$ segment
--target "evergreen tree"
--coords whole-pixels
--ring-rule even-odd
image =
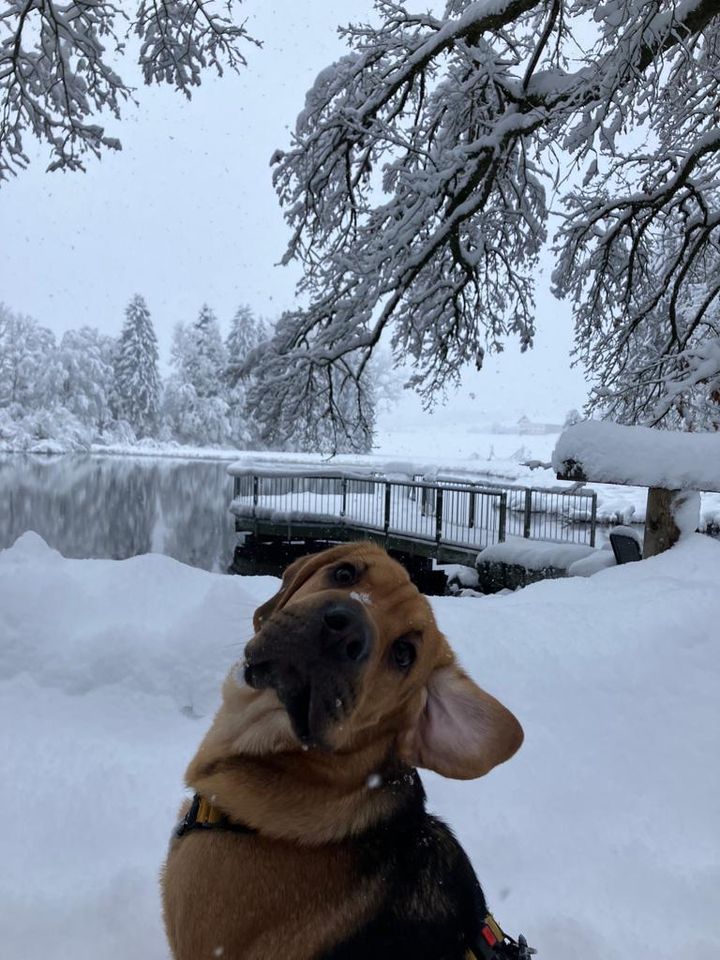
[[[178,324],[175,329],[171,356],[175,372],[168,380],[163,401],[163,410],[166,430],[175,438],[184,442],[203,444],[223,444],[229,442],[231,435],[229,415],[230,410],[226,395],[226,376],[227,354],[214,312],[204,304],[196,321],[191,325]]]
[[[58,350],[58,361],[62,372],[58,400],[84,424],[102,431],[112,419],[110,404],[114,373],[113,360],[114,339],[99,333],[97,329],[85,326],[78,330],[69,330],[63,335]]]
[[[244,364],[251,351],[257,347],[263,338],[264,331],[262,322],[257,319],[249,305],[245,304],[238,308],[232,320],[230,331],[226,340],[226,345],[228,364],[231,370],[238,368]]]
[[[159,406],[160,388],[157,341],[148,308],[142,295],[135,295],[126,308],[126,319],[120,335],[116,357],[113,390],[117,416],[128,421],[139,437],[151,435],[156,431]]]
[[[186,382],[193,386],[198,397],[207,398],[220,396],[224,393],[225,371],[227,363],[227,355],[216,316],[208,304],[203,304],[197,319],[187,332],[183,353],[183,370]]]
[[[264,321],[256,317],[248,305],[241,305],[234,315],[226,342],[227,360],[226,381],[232,442],[245,448],[257,446],[263,442],[262,438],[248,401],[248,396],[255,379],[249,361],[254,351],[268,338],[269,334]]]

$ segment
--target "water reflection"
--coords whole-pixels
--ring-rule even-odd
[[[0,454],[0,549],[11,545],[24,531],[33,530],[65,556],[121,559],[152,551],[166,554],[185,563],[210,570],[226,570],[237,540],[227,508],[231,497],[231,483],[225,462],[77,455],[46,457]]]

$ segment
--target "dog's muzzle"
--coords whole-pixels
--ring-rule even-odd
[[[246,648],[244,677],[247,684],[256,689],[273,688],[287,711],[296,736],[305,746],[327,746],[326,736],[331,726],[344,720],[353,709],[363,668],[370,655],[373,641],[373,630],[362,604],[343,595],[341,599],[334,598],[321,603],[297,604],[278,610],[269,618]]]

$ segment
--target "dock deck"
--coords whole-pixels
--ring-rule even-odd
[[[320,470],[311,468],[258,469],[239,465],[231,468],[234,479],[234,494],[230,509],[234,516],[236,530],[260,540],[340,542],[367,538],[398,554],[445,563],[475,564],[478,553],[487,546],[504,541],[511,536],[594,545],[597,496],[594,491],[560,487],[542,488],[512,486],[500,487],[488,483],[444,480],[441,484],[417,477],[405,479],[362,472]]]

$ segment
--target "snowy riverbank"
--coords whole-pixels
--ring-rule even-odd
[[[720,543],[695,536],[661,557],[584,579],[540,583],[509,597],[433,600],[441,624],[473,676],[513,707],[526,728],[526,743],[517,757],[482,781],[457,784],[426,775],[431,807],[450,821],[470,853],[499,920],[511,931],[524,930],[544,960],[624,960],[628,957],[715,959],[720,949],[720,870],[716,854],[720,788],[717,690],[720,682],[717,624],[720,620]],[[151,960],[166,958],[156,879],[180,796],[183,770],[213,713],[222,676],[249,636],[251,610],[275,588],[272,579],[213,575],[152,554],[124,561],[65,560],[31,533],[0,555],[0,760],[5,786],[1,803],[3,954],[10,960],[125,960],[133,954]]]

